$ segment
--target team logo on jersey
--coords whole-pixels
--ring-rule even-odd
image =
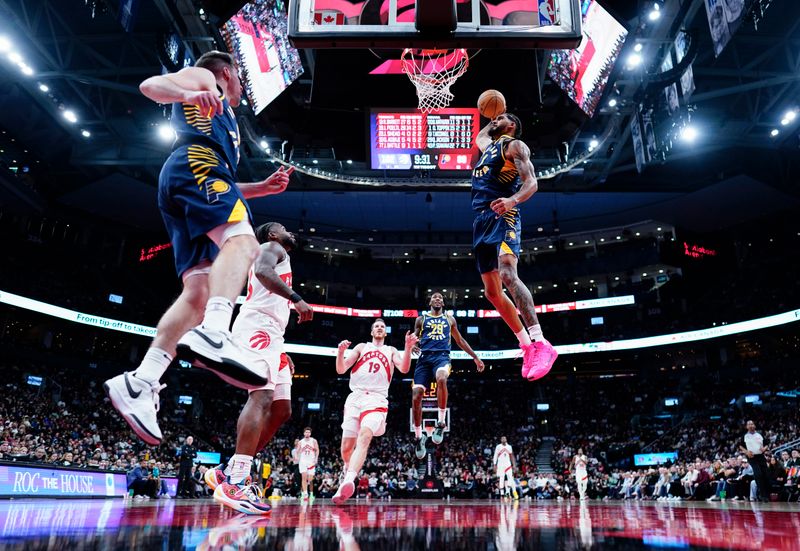
[[[263,350],[267,348],[270,344],[271,340],[270,336],[265,330],[261,330],[254,333],[249,340],[251,348],[258,350]]]
[[[517,235],[515,231],[513,230],[509,230],[506,232],[506,236],[505,240],[510,241],[514,241],[517,239]]]
[[[445,320],[441,319],[442,320],[429,320],[427,326],[429,330],[425,337],[436,341],[445,339],[444,329],[446,324]]]
[[[387,376],[391,379],[391,367],[385,354],[377,350],[373,350],[362,356],[352,371],[353,373],[366,364],[368,368],[368,373],[372,374],[379,372],[383,368],[386,372]]]
[[[221,180],[211,180],[206,183],[206,190],[208,202],[210,204],[215,203],[219,198],[219,196],[228,193],[231,189],[229,184]]]

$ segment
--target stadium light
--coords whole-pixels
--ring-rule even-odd
[[[312,163],[316,165],[316,163],[317,165],[319,161],[317,159],[313,159],[312,162]]]
[[[618,102],[616,98],[611,98],[608,103],[608,106],[613,108],[613,107],[617,106]]]
[[[19,66],[22,73],[27,76],[31,76],[34,74],[34,70],[31,67],[24,63],[21,63]]]
[[[642,51],[643,47],[644,46],[640,43],[636,43],[634,47],[634,51],[637,52],[637,53]]]
[[[63,112],[63,116],[68,122],[73,123],[73,124],[77,122],[77,115],[71,110],[66,110]]]
[[[648,15],[648,19],[652,22],[654,22],[660,19],[661,15],[660,10],[660,6],[658,3],[654,3],[652,8]]]
[[[789,110],[784,116],[784,118],[788,120],[789,122],[793,122],[796,118],[797,114],[796,110]]]
[[[261,140],[259,143],[260,147],[265,150],[269,149],[269,145],[267,141],[265,140]]]
[[[642,56],[638,53],[633,53],[628,56],[626,64],[629,69],[635,68],[641,64],[643,60]]]
[[[354,162],[350,159],[349,159],[345,162],[349,165],[350,165]]]
[[[778,136],[780,132],[779,131],[778,129],[772,129],[770,133],[770,136],[774,138],[774,137]]]
[[[684,127],[681,131],[680,135],[682,140],[686,142],[691,143],[695,141],[698,136],[698,132],[694,127],[689,125]]]
[[[14,51],[11,51],[8,55],[8,59],[13,63],[18,64],[22,64],[23,60],[22,56],[18,53]]]
[[[83,129],[81,132],[81,135],[85,138],[87,138],[91,137],[91,133],[87,130]]]
[[[45,84],[41,83],[39,85],[39,90],[44,93],[48,92],[49,91],[49,87]]]
[[[599,144],[598,140],[594,139],[592,139],[589,144],[589,150],[592,151],[596,148],[597,148]]]
[[[12,47],[11,41],[5,36],[0,36],[0,52],[4,52],[9,51]]]
[[[175,139],[176,135],[174,131],[169,124],[164,123],[159,125],[157,131],[158,129],[158,134],[159,138],[163,141],[170,141]]]

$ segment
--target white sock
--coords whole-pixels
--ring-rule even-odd
[[[528,328],[528,332],[531,340],[534,342],[540,341],[544,339],[542,330],[540,325],[536,324]]]
[[[248,455],[240,454],[234,454],[231,459],[230,484],[241,484],[249,474],[251,470],[253,457]]]
[[[438,411],[438,422],[441,423],[445,423],[446,417],[446,409],[439,408]]]
[[[415,425],[414,428],[415,435],[416,439],[420,439],[421,437],[422,431],[422,427],[419,425]]]
[[[355,478],[357,474],[355,471],[352,471],[348,470],[345,475],[344,482],[354,482]]]
[[[518,332],[515,333],[520,345],[523,346],[531,344],[531,338],[528,332],[524,328]]]
[[[230,476],[232,468],[233,462],[233,457],[231,457],[223,471],[226,476]]]
[[[148,382],[154,383],[158,382],[165,372],[173,359],[171,355],[159,348],[151,347],[146,353],[139,367],[135,370],[134,375],[138,378]]]
[[[205,328],[222,331],[228,331],[230,326],[233,310],[233,304],[226,297],[216,296],[209,299],[206,306],[204,318],[201,325]]]

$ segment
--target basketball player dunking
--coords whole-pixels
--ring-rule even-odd
[[[295,236],[279,223],[272,222],[260,226],[255,233],[260,244],[260,253],[249,274],[246,299],[233,325],[233,340],[245,348],[249,364],[268,374],[269,382],[261,388],[250,390],[248,399],[238,418],[236,450],[224,471],[219,467],[207,470],[203,479],[214,491],[214,500],[245,514],[262,514],[270,510],[269,505],[263,502],[247,481],[251,471],[254,455],[270,441],[279,428],[291,416],[291,361],[284,352],[284,333],[290,317],[289,303],[294,301],[300,324],[313,318],[313,309],[292,290],[292,269],[288,252],[297,246]]]
[[[494,306],[517,337],[524,354],[522,376],[529,380],[539,379],[549,372],[557,356],[555,348],[544,338],[535,312],[532,294],[518,276],[517,265],[521,240],[521,220],[518,206],[532,197],[538,188],[528,146],[521,141],[521,123],[516,116],[505,112],[492,120],[476,137],[476,144],[482,155],[472,174],[472,206],[475,216],[473,227],[473,247],[487,298]],[[510,301],[503,290],[504,285],[515,302]]]
[[[479,372],[483,372],[484,364],[460,333],[455,319],[444,311],[444,299],[441,293],[432,293],[429,304],[431,309],[415,320],[415,333],[419,339],[420,355],[416,364],[412,389],[412,408],[416,443],[415,454],[421,460],[425,455],[427,434],[422,432],[422,396],[435,379],[438,408],[437,424],[432,436],[433,443],[439,445],[443,440],[446,423],[446,412],[448,397],[447,380],[451,370],[450,356],[451,344],[451,336],[458,346],[473,358]]]
[[[579,448],[576,455],[573,457],[571,462],[575,469],[575,476],[576,484],[579,494],[581,500],[587,500],[586,492],[588,484],[588,475],[587,470],[588,460],[581,447]]]
[[[159,402],[160,380],[179,349],[184,358],[212,371],[231,384],[246,389],[264,386],[267,374],[247,365],[241,348],[233,342],[229,329],[234,301],[244,284],[248,270],[259,252],[246,199],[285,191],[289,173],[280,170],[260,183],[237,183],[235,178],[239,157],[239,132],[233,108],[239,106],[242,88],[233,59],[229,54],[213,51],[200,56],[195,65],[175,73],[150,77],[139,86],[143,94],[157,103],[172,104],[171,125],[177,136],[174,150],[163,166],[159,179],[158,202],[173,247],[176,269],[184,284],[181,294],[159,321],[156,335],[141,364],[133,373],[124,373],[107,381],[104,386],[114,406],[138,436],[148,444],[158,445],[163,437],[156,416]]]
[[[311,436],[312,432],[312,428],[306,427],[304,430],[304,435],[303,439],[299,440],[297,446],[297,454],[301,476],[301,484],[302,500],[313,500],[313,477],[314,477],[319,454],[319,446],[317,440]]]
[[[371,333],[372,342],[358,344],[350,354],[344,355],[351,343],[346,340],[339,343],[336,360],[336,373],[341,375],[351,368],[350,381],[351,393],[345,402],[341,451],[345,471],[340,484],[332,500],[334,504],[340,505],[352,496],[355,490],[354,480],[363,466],[372,437],[384,435],[388,410],[388,392],[394,369],[404,374],[409,372],[413,346],[417,344],[418,338],[410,332],[406,332],[404,352],[401,354],[396,348],[384,344],[387,332],[385,322],[379,318],[372,325]]]
[[[503,498],[510,498],[513,492],[513,499],[519,499],[514,478],[515,460],[513,450],[506,437],[502,435],[501,443],[497,445],[494,452],[493,461],[496,471],[496,475],[498,479],[500,492]]]

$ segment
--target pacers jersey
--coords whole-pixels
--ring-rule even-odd
[[[290,313],[289,300],[268,290],[256,277],[253,266],[251,267],[248,278],[246,299],[241,308],[241,316],[250,311],[256,311],[271,318],[279,325],[280,329],[284,331],[288,323]],[[292,288],[292,273],[289,255],[287,253],[284,259],[276,265],[275,270],[278,276],[288,287]]]
[[[491,143],[484,151],[472,174],[472,207],[474,211],[479,212],[488,209],[491,202],[499,198],[509,197],[518,191],[521,186],[518,172],[513,161],[505,157],[504,148],[515,139],[504,134]]]
[[[239,157],[240,134],[234,111],[225,97],[220,91],[220,97],[224,107],[224,112],[219,115],[209,117],[207,112],[202,112],[198,106],[186,103],[172,103],[172,113],[170,123],[177,136],[175,149],[184,146],[202,146],[212,149],[226,166],[231,175],[236,175]]]
[[[386,345],[378,346],[370,342],[365,344],[361,352],[361,356],[351,370],[350,379],[350,389],[354,391],[373,392],[384,397],[388,397],[388,391],[391,381],[394,367],[392,361],[392,357],[396,351],[394,347]]]
[[[451,328],[449,320],[445,312],[438,316],[434,316],[427,312],[423,313],[422,330],[419,342],[419,347],[422,355],[434,353],[449,353],[451,348]]]

